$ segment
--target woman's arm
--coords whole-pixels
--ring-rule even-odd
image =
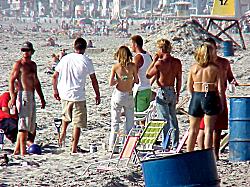
[[[192,75],[192,66],[191,68],[188,75],[187,85],[187,89],[190,94],[192,94],[194,91],[193,85],[194,83]]]
[[[112,66],[110,77],[109,81],[109,85],[112,86],[116,85],[118,82],[119,81],[115,80],[115,74],[116,74],[114,66]]]

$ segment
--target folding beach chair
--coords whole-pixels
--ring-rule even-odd
[[[141,121],[145,121],[146,124],[153,119],[157,118],[156,117],[156,106],[155,99],[153,102],[152,100],[148,109],[142,112],[135,112],[134,117],[135,115],[134,120],[137,123]]]
[[[4,144],[4,135],[5,135],[3,130],[1,128],[0,130],[0,150],[3,150]]]
[[[164,151],[164,149],[162,153],[162,151],[160,152],[156,152],[152,154],[148,154],[144,156],[142,160],[150,159],[159,157],[160,155],[160,157],[165,155],[169,155],[176,154],[180,153],[180,152],[184,145],[188,137],[189,131],[189,127],[185,132],[181,140],[178,145],[177,149],[176,150]]]
[[[180,153],[180,152],[184,145],[188,137],[189,131],[189,126],[188,128],[185,132],[183,136],[176,149],[177,150],[171,150],[163,153],[168,154],[173,154]]]
[[[145,152],[143,153],[151,152],[155,153],[154,144],[155,144],[157,140],[160,135],[163,128],[166,124],[166,122],[162,120],[153,120],[155,121],[150,121],[146,126],[142,133],[135,149],[136,155],[139,161],[140,159],[140,155],[138,154]]]
[[[119,171],[118,165],[121,161],[126,160],[127,160],[126,165],[127,166],[133,154],[137,143],[140,137],[139,134],[135,133],[135,129],[131,129],[131,130],[128,136],[127,137],[121,152],[118,158],[111,159],[100,161],[93,163],[89,164],[83,173],[84,174],[88,172],[91,168],[96,168],[97,171],[112,171],[118,169]],[[111,168],[111,164],[116,165],[112,167]],[[133,136],[132,134],[132,130],[134,134]]]

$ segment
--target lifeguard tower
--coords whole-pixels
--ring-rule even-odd
[[[237,46],[246,49],[246,48],[239,21],[244,14],[244,12],[241,7],[247,3],[249,3],[250,4],[249,0],[246,1],[242,0],[214,0],[211,15],[202,15],[194,16],[192,17],[204,18],[208,18],[208,23],[206,26],[205,30],[208,31],[213,27],[217,29],[217,33],[213,34],[212,35],[217,39],[221,41],[223,40],[219,37],[223,34]],[[236,28],[236,34],[237,32],[240,36],[241,46],[240,44],[236,42],[236,40],[232,38],[231,33],[227,32],[233,27]],[[224,23],[225,27],[222,27],[222,22]],[[202,25],[199,26],[203,27]]]
[[[181,1],[179,2],[174,3],[176,11],[176,16],[190,16],[190,8],[191,4],[192,3],[188,2]]]

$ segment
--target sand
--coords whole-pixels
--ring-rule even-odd
[[[60,115],[60,103],[53,98],[51,78],[51,75],[45,73],[47,69],[47,64],[51,59],[51,54],[59,52],[63,48],[67,48],[69,53],[73,51],[72,45],[74,40],[62,34],[54,35],[49,32],[42,33],[38,32],[24,31],[23,29],[26,24],[30,27],[35,24],[31,22],[21,23],[15,23],[21,33],[12,33],[5,31],[0,31],[0,39],[1,43],[0,50],[0,92],[5,91],[8,87],[8,80],[11,68],[14,62],[21,57],[20,48],[22,43],[27,40],[32,42],[36,51],[32,58],[37,62],[38,68],[38,74],[46,100],[47,104],[45,109],[40,109],[40,104],[37,96],[37,123],[38,125],[35,143],[42,144],[42,155],[30,155],[23,157],[15,157],[11,155],[15,146],[7,140],[4,150],[10,159],[8,166],[0,166],[0,186],[111,186],[144,186],[143,176],[140,167],[126,167],[121,163],[118,171],[104,172],[97,172],[94,169],[84,175],[83,172],[89,164],[98,161],[108,159],[111,154],[104,149],[103,143],[107,144],[110,127],[110,101],[112,89],[108,85],[108,79],[111,67],[114,62],[113,55],[116,50],[120,45],[129,44],[129,39],[115,36],[85,36],[87,40],[91,39],[97,48],[104,48],[104,52],[98,53],[88,53],[93,60],[100,87],[101,97],[101,104],[98,106],[95,105],[93,90],[88,79],[86,86],[86,93],[88,113],[88,127],[82,131],[79,146],[85,150],[89,150],[90,143],[96,143],[98,152],[94,153],[78,153],[71,156],[70,149],[72,126],[69,126],[66,138],[66,147],[59,148],[57,144],[57,135],[53,120]],[[249,161],[245,162],[233,162],[229,161],[228,146],[225,152],[221,156],[221,160],[217,161],[217,168],[221,186],[250,186],[250,176]],[[192,56],[195,40],[187,37],[184,41],[178,42],[173,40],[173,55],[181,60],[183,65],[183,83],[181,97],[183,97],[187,94],[186,87],[187,74],[190,66],[194,61]],[[249,83],[250,79],[249,70],[250,72],[249,34],[244,34],[248,50],[235,50],[235,56],[229,58],[235,76],[239,83]],[[145,48],[153,55],[156,49],[155,44],[157,38],[164,37],[171,39],[175,33],[175,31],[170,34],[167,28],[176,29],[175,25],[161,27],[160,31],[154,34],[142,33],[139,29],[139,25],[137,24],[129,31],[133,34],[141,34],[146,41]],[[250,87],[237,87],[235,93],[228,93],[228,96],[250,96]],[[178,115],[181,136],[188,126],[188,118],[184,115]],[[46,39],[51,36],[58,39],[56,41],[61,47],[46,47]],[[42,24],[46,29],[59,27],[53,21],[52,24]],[[8,28],[9,21],[2,21],[3,27]],[[183,107],[187,109],[188,103]]]

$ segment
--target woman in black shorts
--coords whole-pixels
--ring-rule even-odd
[[[196,141],[199,130],[199,125],[202,118],[204,117],[205,129],[205,138],[204,143],[206,149],[212,147],[212,138],[215,121],[217,116],[223,108],[223,94],[219,94],[223,92],[223,84],[219,70],[215,63],[216,57],[216,51],[212,45],[208,43],[205,43],[200,46],[197,49],[194,56],[196,63],[191,66],[188,79],[188,89],[192,96],[189,107],[190,123],[190,127],[188,139],[187,144],[187,151],[193,151],[195,146]]]

